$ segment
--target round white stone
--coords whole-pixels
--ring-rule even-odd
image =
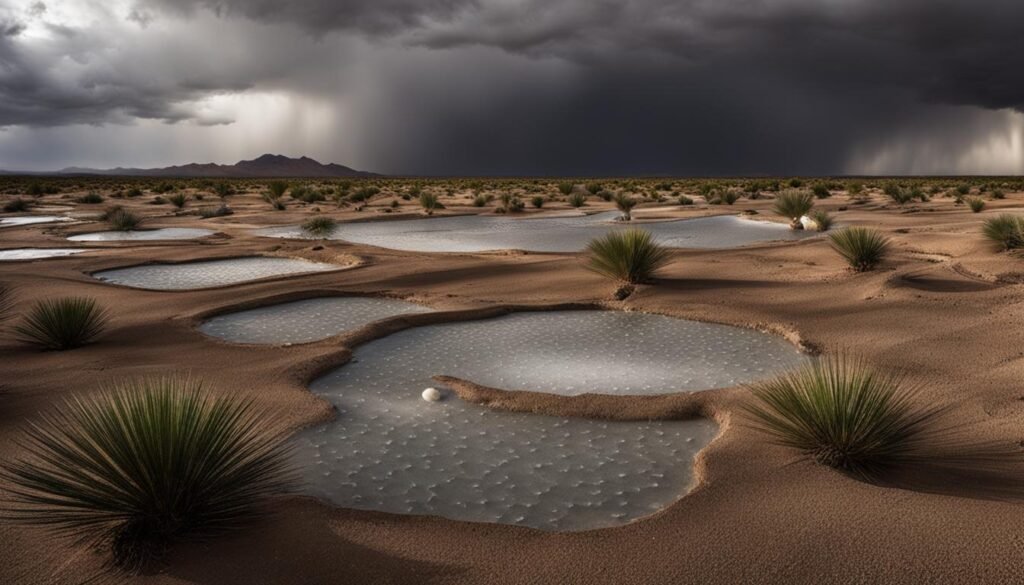
[[[422,396],[423,400],[433,402],[440,401],[442,397],[441,393],[438,389],[433,387],[429,387],[422,392]]]

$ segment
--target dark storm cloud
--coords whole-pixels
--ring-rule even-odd
[[[520,0],[140,0],[124,3],[111,20],[146,33],[112,48],[109,32],[46,25],[53,40],[45,51],[31,52],[24,41],[26,21],[39,26],[54,10],[44,5],[0,16],[0,125],[44,126],[127,122],[135,118],[220,124],[233,121],[222,113],[204,117],[199,103],[208,96],[269,89],[360,108],[347,118],[344,137],[380,171],[432,174],[603,173],[826,173],[847,170],[853,152],[887,168],[864,152],[864,145],[896,153],[907,169],[918,164],[901,140],[927,144],[936,161],[957,161],[966,145],[985,140],[1005,122],[1004,109],[1024,110],[1024,36],[1017,31],[1024,20],[1024,2],[1006,0]],[[179,27],[158,42],[148,37],[163,26]],[[68,75],[66,61],[79,64]]]

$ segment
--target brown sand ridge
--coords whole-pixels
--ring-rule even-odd
[[[587,307],[646,311],[770,330],[823,352],[853,352],[886,369],[900,369],[923,390],[919,399],[950,407],[949,419],[967,440],[1015,447],[1024,437],[1024,286],[1024,259],[995,252],[979,235],[982,219],[1024,202],[1019,192],[975,215],[945,199],[899,208],[875,202],[836,213],[839,221],[879,227],[893,238],[895,251],[879,271],[851,274],[822,239],[721,250],[675,250],[662,279],[620,302],[609,301],[615,285],[585,270],[577,255],[532,253],[414,254],[338,242],[287,241],[254,237],[247,230],[258,225],[296,223],[309,215],[305,205],[273,213],[254,196],[237,196],[234,216],[209,220],[187,215],[154,216],[146,227],[211,227],[222,235],[185,242],[89,244],[96,252],[45,261],[0,263],[0,280],[17,286],[20,312],[40,297],[90,295],[114,312],[109,329],[97,343],[68,352],[38,352],[14,341],[7,326],[0,333],[0,459],[18,455],[18,427],[36,413],[120,378],[184,370],[204,380],[217,392],[255,398],[277,413],[273,424],[294,430],[331,417],[331,407],[304,387],[316,375],[347,360],[355,344],[405,328],[450,319],[480,318],[526,308]],[[871,485],[821,467],[769,443],[735,416],[746,394],[742,387],[659,397],[558,397],[485,388],[468,381],[447,380],[462,398],[497,408],[612,418],[715,417],[724,431],[697,459],[698,487],[662,512],[622,527],[577,533],[551,533],[525,528],[340,509],[300,496],[277,499],[272,517],[237,533],[174,548],[164,567],[139,578],[100,573],[101,557],[40,530],[0,521],[0,583],[79,583],[98,575],[98,582],[171,584],[504,583],[1024,583],[1023,506],[1013,488],[994,494],[967,474],[922,474],[911,484]],[[373,294],[410,299],[444,312],[392,318],[344,336],[290,347],[240,346],[209,339],[194,329],[200,319],[235,309],[326,294]],[[262,254],[337,262],[344,270],[183,292],[142,291],[101,283],[87,275],[98,270],[149,262],[173,262]],[[63,235],[103,229],[93,223],[0,228],[0,248],[66,246]],[[768,216],[769,202],[745,200],[734,206],[636,210],[636,217],[675,217],[756,209]],[[850,202],[842,195],[818,204],[833,211]],[[330,209],[341,220],[367,215]],[[473,208],[454,205],[448,212],[469,212]]]

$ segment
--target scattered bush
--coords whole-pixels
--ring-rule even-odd
[[[800,229],[801,225],[798,219],[810,212],[814,205],[814,198],[810,193],[803,191],[787,190],[779,193],[774,200],[773,209],[776,214],[791,220],[791,226],[795,229]]]
[[[210,206],[204,207],[199,210],[199,214],[201,218],[206,219],[231,215],[234,213],[232,209],[226,205],[223,204],[219,206]]]
[[[422,192],[419,196],[419,202],[421,206],[428,215],[432,215],[435,210],[445,208],[440,202],[438,197],[435,193]]]
[[[834,223],[834,219],[830,214],[823,210],[814,210],[808,215],[817,225],[817,231],[822,232],[828,231]]]
[[[6,201],[3,207],[3,212],[20,212],[27,211],[30,205],[28,201],[19,197]]]
[[[581,192],[574,192],[568,196],[567,201],[570,206],[574,208],[578,208],[584,206],[586,203],[586,195]]]
[[[992,192],[991,196],[993,200],[998,200],[1005,199],[1005,193],[1003,190],[997,189]]]
[[[982,198],[978,197],[969,197],[964,199],[973,213],[977,213],[981,212],[984,208],[986,204]]]
[[[603,188],[602,183],[590,183],[586,185],[586,190],[592,195],[597,195]]]
[[[1002,214],[996,217],[988,219],[983,226],[983,233],[986,238],[999,245],[1002,250],[1007,250],[1016,249],[1024,247],[1024,217],[1007,214]]]
[[[569,182],[563,182],[558,184],[557,188],[559,192],[563,195],[569,195],[574,189],[574,184]]]
[[[121,207],[116,207],[109,210],[104,214],[104,218],[110,225],[111,229],[118,231],[130,231],[136,229],[142,222],[142,218],[132,212]]]
[[[631,284],[647,282],[653,279],[659,269],[669,261],[668,250],[657,244],[649,231],[638,229],[628,229],[621,231],[613,231],[602,237],[597,238],[588,243],[589,260],[588,265],[589,269],[604,276]]]
[[[531,198],[531,203],[534,207],[538,209],[542,208],[545,202],[545,197],[538,195]]]
[[[828,188],[824,185],[819,184],[812,187],[812,192],[815,197],[819,199],[823,199],[831,197],[831,194]]]
[[[637,201],[625,194],[626,193],[618,192],[613,198],[616,207],[622,214],[622,219],[626,221],[631,221],[631,210],[637,205]]]
[[[485,207],[489,203],[490,199],[488,195],[478,194],[473,198],[472,202],[475,207]]]
[[[94,299],[79,297],[69,297],[38,301],[27,314],[22,322],[14,327],[14,331],[21,341],[51,350],[69,350],[85,345],[97,337],[104,329],[109,318],[108,313],[97,305]]]
[[[170,195],[166,198],[175,208],[180,209],[184,208],[186,204],[187,200],[187,196],[183,193],[177,193]]]
[[[693,199],[685,195],[679,195],[678,201],[680,205],[685,206],[693,205],[694,203]]]
[[[97,204],[102,203],[104,199],[99,193],[94,192],[90,192],[86,194],[75,199],[76,203],[87,204]]]
[[[602,190],[597,193],[598,197],[607,202],[611,201],[615,195],[612,191],[606,190]]]
[[[160,558],[166,547],[181,538],[206,536],[237,526],[259,514],[265,498],[289,489],[292,479],[287,465],[288,449],[283,434],[266,431],[268,417],[249,402],[233,397],[215,397],[198,382],[183,378],[150,378],[120,383],[96,397],[72,399],[26,429],[26,456],[3,465],[3,478],[12,484],[11,499],[18,505],[9,515],[20,523],[45,526],[76,539],[110,551],[115,566],[135,571]]]
[[[881,262],[889,248],[889,240],[876,230],[862,227],[848,227],[829,235],[832,246],[849,264],[855,271],[867,271],[872,269]]]
[[[301,227],[302,230],[305,234],[316,237],[327,237],[333,232],[336,226],[336,222],[332,218],[325,216],[315,216],[304,222]]]

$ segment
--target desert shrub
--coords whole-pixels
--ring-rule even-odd
[[[562,182],[557,185],[558,191],[563,195],[569,195],[574,189],[574,184],[569,182]]]
[[[982,198],[978,197],[969,197],[964,199],[973,213],[977,213],[981,212],[984,208],[986,204]]]
[[[130,198],[134,198],[142,196],[142,191],[138,188],[134,188],[128,189],[125,193],[126,197]]]
[[[129,231],[137,228],[142,222],[142,218],[134,213],[119,206],[109,210],[104,214],[104,218],[109,224],[112,229],[118,231]]]
[[[624,193],[620,192],[613,197],[613,202],[615,203],[616,207],[622,214],[622,219],[626,221],[631,221],[631,210],[637,205],[637,201]]]
[[[78,203],[85,204],[98,204],[103,202],[104,198],[98,193],[93,191],[78,197],[74,200]]]
[[[830,214],[823,210],[815,210],[810,213],[809,217],[817,224],[817,230],[821,232],[828,231],[834,223],[834,219]]]
[[[815,197],[819,199],[830,198],[831,194],[827,186],[821,184],[817,184],[812,187],[812,192]]]
[[[757,429],[769,435],[776,444],[797,450],[821,464],[858,475],[871,475],[914,459],[918,456],[928,436],[929,424],[941,412],[935,408],[914,407],[915,392],[906,388],[900,377],[875,371],[862,362],[841,357],[828,357],[814,360],[808,364],[769,380],[748,386],[755,401],[745,406],[745,413]]]
[[[603,189],[603,185],[600,183],[588,183],[585,188],[591,195],[596,195]]]
[[[289,488],[292,480],[287,464],[288,448],[282,433],[265,431],[269,417],[250,402],[232,396],[215,397],[197,381],[170,377],[121,382],[95,397],[70,399],[60,408],[44,414],[37,423],[26,428],[26,456],[3,464],[3,478],[11,484],[10,497],[17,505],[9,514],[15,522],[41,526],[111,552],[114,565],[135,571],[159,558],[169,544],[184,538],[207,536],[257,517],[266,498]]]
[[[94,299],[81,297],[67,297],[39,301],[30,309],[21,322],[14,327],[15,334],[22,341],[49,350],[66,350],[76,348],[88,343],[97,337],[105,328],[109,317],[107,312],[98,306]]]
[[[277,180],[275,181],[270,181],[267,185],[267,194],[270,199],[277,200],[284,196],[290,185],[285,181]]]
[[[864,190],[864,186],[860,183],[852,183],[849,187],[848,191],[851,196],[860,195]]]
[[[423,192],[419,194],[419,202],[421,206],[428,215],[432,215],[435,210],[439,209],[443,209],[443,205],[441,204],[437,195],[433,193]]]
[[[349,199],[354,202],[364,202],[369,200],[380,192],[380,188],[369,186],[371,187],[363,187],[353,192],[349,195]]]
[[[961,195],[965,195],[969,194],[971,189],[969,184],[961,184],[956,187],[956,191]]]
[[[680,195],[678,199],[679,204],[685,206],[693,205],[694,203],[693,199],[685,195]]]
[[[45,190],[42,184],[36,182],[32,182],[25,190],[25,194],[29,196],[36,197],[40,197],[45,194]]]
[[[176,193],[166,197],[167,201],[172,204],[175,208],[180,209],[184,208],[186,204],[187,200],[187,196],[183,193]]]
[[[487,195],[482,194],[478,194],[473,198],[472,203],[475,207],[485,207],[489,203],[489,199]]]
[[[991,195],[992,199],[997,200],[1005,199],[1005,193],[1002,189],[997,189],[993,191]]]
[[[729,205],[733,205],[740,197],[740,193],[732,190],[726,190],[718,193],[717,198],[718,203],[723,204]]]
[[[983,235],[991,241],[999,245],[1002,250],[1007,250],[1016,249],[1024,247],[1024,217],[1016,216],[1008,214],[1002,214],[996,217],[986,220],[983,226]]]
[[[597,193],[598,197],[607,202],[611,201],[615,196],[614,192],[607,190],[602,190]]]
[[[513,213],[521,211],[524,209],[525,205],[518,197],[511,193],[506,192],[501,194],[500,198],[501,204],[497,211],[504,213]]]
[[[669,258],[668,250],[657,244],[649,231],[638,229],[628,229],[620,231],[613,231],[602,237],[596,238],[589,243],[587,249],[589,254],[588,269],[607,277],[632,284],[647,282],[654,278],[658,270],[668,262]]]
[[[862,227],[848,227],[830,234],[831,245],[849,264],[855,271],[867,271],[872,269],[881,262],[889,248],[889,240],[876,230]]]
[[[813,195],[805,191],[787,190],[779,193],[776,197],[773,204],[773,209],[775,213],[792,221],[794,226],[799,224],[799,218],[808,213],[814,207],[814,200]]]
[[[898,187],[887,188],[885,192],[887,196],[889,196],[891,200],[900,205],[904,205],[912,200],[913,196],[911,192]]]
[[[232,209],[226,205],[222,205],[218,206],[210,206],[204,207],[199,210],[199,214],[201,218],[206,219],[231,215],[234,213]]]
[[[531,198],[531,203],[534,207],[538,209],[542,208],[545,202],[545,197],[538,195]]]
[[[330,235],[334,230],[336,226],[336,222],[332,218],[325,216],[316,216],[309,219],[302,224],[301,229],[305,234],[316,237],[325,237]]]
[[[216,195],[222,199],[234,194],[235,192],[229,183],[225,181],[214,183],[213,187],[213,191]]]
[[[22,212],[28,210],[30,203],[26,200],[18,197],[5,202],[3,209],[4,212]]]
[[[584,206],[586,203],[586,195],[581,192],[574,192],[569,195],[567,199],[568,204],[572,207],[577,208]]]

